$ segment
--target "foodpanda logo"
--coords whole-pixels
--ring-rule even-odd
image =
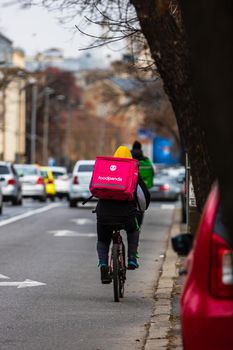
[[[115,165],[111,165],[110,168],[111,171],[115,171],[117,168],[117,166]]]

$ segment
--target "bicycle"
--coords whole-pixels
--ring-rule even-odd
[[[126,278],[126,265],[125,246],[122,237],[120,233],[121,230],[125,229],[125,225],[121,223],[117,223],[111,224],[107,223],[105,225],[111,228],[112,232],[112,244],[111,253],[109,261],[109,270],[110,276],[113,281],[113,285],[114,299],[115,302],[119,302],[120,298],[124,298],[124,286]],[[96,208],[91,212],[96,214]],[[82,203],[84,205],[89,199],[89,198]]]
[[[111,279],[112,277],[113,285],[114,301],[119,302],[121,297],[122,299],[124,296],[124,286],[126,278],[126,266],[125,247],[120,231],[125,227],[121,224],[115,224],[111,226],[113,226],[112,233],[112,245],[110,259],[109,263],[110,273]]]

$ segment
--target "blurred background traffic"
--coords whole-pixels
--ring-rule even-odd
[[[79,205],[90,196],[89,185],[91,178],[95,160],[78,160],[70,173],[65,166],[41,166],[37,164],[14,163],[1,161],[0,164],[0,212],[2,215],[3,205],[4,201],[13,206],[22,206],[23,200],[28,199],[44,203],[50,201],[66,200],[71,209]],[[153,164],[155,172],[153,186],[149,189],[152,201],[172,201],[176,202],[180,199],[185,214],[185,203],[184,199],[185,195],[184,187],[185,181],[185,169],[182,165],[169,166],[162,164]]]
[[[85,51],[75,55],[67,46],[44,48],[47,42],[45,37],[39,42],[41,31],[34,30],[39,14],[43,15],[44,21],[50,29],[46,11],[40,14],[41,9],[36,9],[36,17],[33,9],[17,10],[17,23],[28,12],[31,25],[31,33],[23,32],[23,24],[19,26],[20,35],[11,30],[7,21],[18,7],[3,7],[0,30],[0,157],[1,209],[4,201],[20,206],[26,197],[42,202],[66,199],[70,207],[74,207],[89,196],[88,188],[95,157],[99,155],[112,155],[120,143],[131,147],[136,138],[141,142],[144,154],[154,163],[155,174],[153,187],[150,189],[152,200],[171,200],[176,201],[184,195],[183,183],[185,175],[184,162],[184,154],[174,113],[168,98],[164,91],[161,79],[152,77],[151,72],[141,67],[147,52],[141,51],[137,60],[128,47],[121,51],[101,50],[101,59],[95,51]],[[33,36],[34,44],[27,42]],[[64,43],[64,39],[60,37],[59,43]],[[54,43],[58,40],[55,34]],[[13,34],[13,38],[6,33]],[[20,43],[26,47],[19,47]]]

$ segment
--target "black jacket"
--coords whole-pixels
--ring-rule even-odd
[[[140,209],[139,209],[138,205],[138,201],[139,199],[137,193],[137,188],[136,186],[135,195],[135,199],[130,201],[129,200],[125,201],[119,200],[99,199],[98,202],[96,209],[97,219],[107,218],[111,217],[115,218],[120,217],[132,217],[136,215]],[[148,208],[150,201],[150,194],[144,182],[139,175],[138,179],[138,183],[137,185],[138,187],[139,185],[143,192],[145,199],[146,205],[146,209]]]

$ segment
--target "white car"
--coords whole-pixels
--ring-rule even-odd
[[[11,201],[13,205],[22,205],[22,187],[17,173],[12,163],[8,162],[1,161],[0,164],[0,180],[2,189],[3,199],[5,201]]]
[[[2,214],[3,204],[3,199],[2,188],[0,184],[0,216]]]
[[[153,182],[153,187],[149,189],[150,194],[151,196],[151,200],[168,200],[177,201],[181,192],[181,188],[176,179],[170,176],[164,175],[166,176],[159,174],[161,175],[155,175]]]
[[[66,168],[61,166],[51,166],[49,167],[53,174],[55,181],[56,192],[56,196],[59,198],[68,198],[69,192],[69,187],[70,179]]]
[[[91,196],[91,194],[89,190],[89,186],[95,162],[95,160],[80,160],[75,164],[72,175],[69,192],[69,203],[70,207],[75,207],[79,201],[82,201],[86,199]]]
[[[184,166],[180,166],[176,165],[178,166],[168,166],[164,168],[160,171],[164,176],[168,176],[178,179],[176,180],[183,179],[184,179],[185,175],[185,168]]]
[[[23,197],[26,197],[40,200],[41,202],[45,202],[47,197],[46,193],[45,184],[41,173],[39,168],[37,166],[30,164],[14,164],[15,168],[18,174],[20,181],[22,185],[22,193]]]

